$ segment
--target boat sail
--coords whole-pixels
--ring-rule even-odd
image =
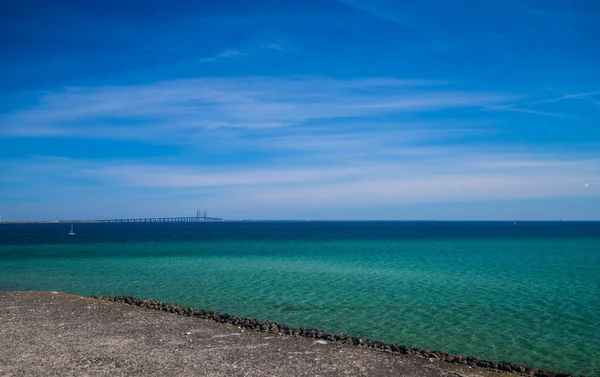
[[[71,223],[71,229],[69,233],[67,234],[73,236],[75,235],[73,228],[73,223]]]

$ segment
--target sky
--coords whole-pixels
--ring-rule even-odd
[[[3,0],[0,13],[0,212],[3,220],[80,219],[171,216],[195,216],[197,208],[207,209],[209,215],[230,219],[423,220],[600,220],[600,3],[596,0],[351,0],[155,1]]]

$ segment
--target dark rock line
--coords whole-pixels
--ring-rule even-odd
[[[388,344],[367,338],[350,336],[343,333],[335,334],[326,333],[322,330],[303,328],[295,328],[282,324],[250,318],[241,317],[218,312],[179,306],[175,304],[136,298],[128,296],[89,296],[90,298],[120,303],[176,314],[211,320],[222,323],[229,323],[244,329],[254,331],[276,333],[283,335],[319,339],[339,344],[343,344],[374,349],[379,351],[416,356],[435,359],[446,362],[490,369],[507,372],[515,372],[528,375],[532,377],[573,377],[573,375],[544,369],[532,369],[525,366],[504,361],[498,362],[477,359],[469,356],[454,355],[447,353],[394,344]]]

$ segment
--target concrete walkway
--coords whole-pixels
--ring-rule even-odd
[[[0,292],[0,376],[81,376],[86,375],[139,376],[370,376],[460,377],[483,376],[488,377],[509,376],[504,373],[429,360],[414,356],[400,355],[332,343],[320,344],[310,339],[256,332],[243,331],[233,325],[139,308],[133,306],[58,293]]]

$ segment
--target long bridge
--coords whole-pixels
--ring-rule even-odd
[[[213,217],[207,217],[168,217],[146,218],[130,218],[108,219],[104,219],[85,221],[86,222],[116,223],[138,223],[155,222],[160,223],[183,222],[192,222],[215,221],[220,221],[224,219]],[[68,221],[59,221],[62,222],[70,222]]]
[[[224,219],[213,217],[209,217],[206,209],[202,210],[198,209],[196,211],[196,216],[174,217],[162,217],[140,218],[130,218],[108,219],[101,219],[96,222],[111,223],[162,223],[185,222],[191,222],[214,221],[220,221]]]
[[[8,224],[11,223],[17,223],[21,224],[26,223],[165,223],[188,222],[220,221],[224,219],[208,216],[206,210],[200,211],[199,208],[196,212],[196,216],[170,217],[158,217],[136,218],[120,218],[98,219],[59,220],[18,220],[0,221],[0,223]]]

